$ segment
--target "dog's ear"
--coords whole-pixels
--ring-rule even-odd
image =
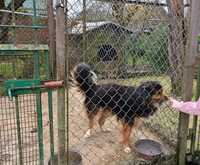
[[[140,86],[140,87],[150,94],[155,93],[153,92],[157,91],[162,88],[162,87],[159,82],[155,81],[144,81],[146,82],[142,82]]]
[[[142,83],[141,81],[140,87],[145,90],[148,91],[150,91],[153,87],[152,83],[149,81],[143,81]]]
[[[136,90],[136,92],[138,96],[136,97],[140,97],[140,99],[144,101],[144,100],[148,100],[149,97],[150,99],[150,94],[151,88],[149,82],[142,82],[138,87]]]

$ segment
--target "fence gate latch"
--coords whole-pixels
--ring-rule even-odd
[[[6,94],[12,101],[12,98],[18,95],[27,94],[35,93],[39,90],[43,88],[54,89],[54,88],[63,87],[64,83],[64,81],[63,80],[59,81],[44,81],[42,82],[38,79],[32,79],[30,80],[8,80],[4,82],[4,85],[6,90]]]
[[[40,80],[36,79],[31,79],[33,80],[8,80],[4,82],[5,92],[5,94],[10,98],[8,99],[12,100],[12,98],[18,95],[26,94],[35,93],[34,90],[36,87],[40,86]]]

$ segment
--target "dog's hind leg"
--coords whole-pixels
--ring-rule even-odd
[[[125,123],[123,123],[122,126],[122,136],[123,140],[122,138],[122,143],[124,146],[124,150],[126,153],[130,153],[131,152],[130,143],[130,137],[132,129],[132,128],[129,124]]]
[[[93,125],[94,127],[94,120],[96,113],[94,114],[95,113],[92,113],[88,114],[89,123],[89,127],[84,136],[84,138],[87,138],[91,136]]]
[[[110,111],[106,110],[102,110],[100,113],[100,117],[99,117],[98,121],[101,131],[105,131],[103,132],[108,131],[110,131],[110,129],[107,129],[103,128],[103,126],[106,120],[110,115]]]

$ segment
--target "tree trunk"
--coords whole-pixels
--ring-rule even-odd
[[[172,93],[177,96],[181,96],[182,92],[183,84],[182,85],[183,79],[183,71],[182,73],[183,67],[183,60],[185,52],[185,41],[185,37],[184,18],[184,7],[183,0],[167,0],[167,2],[169,6],[169,36],[168,40],[169,44],[168,49],[169,54],[170,70],[170,75],[172,87]]]

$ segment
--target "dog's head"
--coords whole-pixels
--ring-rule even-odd
[[[97,79],[97,77],[95,73],[91,70],[90,66],[84,63],[79,63],[81,64],[76,65],[73,70],[72,73],[73,80],[80,86],[85,87],[83,88],[87,88],[91,85],[96,83]]]
[[[159,82],[155,81],[148,81],[141,83],[142,84],[138,87],[143,91],[143,97],[144,97],[150,102],[154,104],[158,103],[159,104],[160,104],[164,102],[169,100],[167,96],[164,94],[162,85]]]

